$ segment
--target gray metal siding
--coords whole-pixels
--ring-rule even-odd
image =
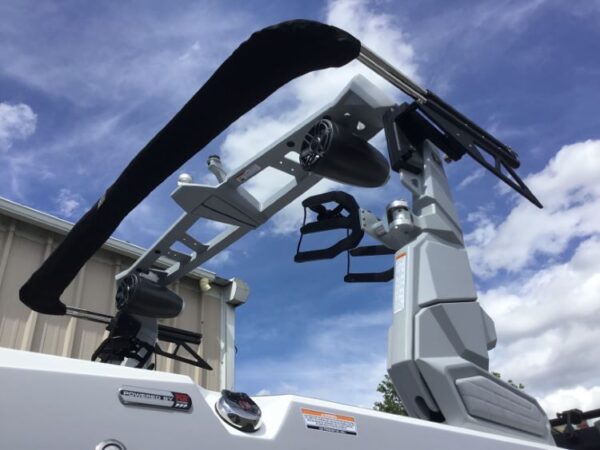
[[[62,234],[0,213],[0,346],[83,359],[88,359],[106,334],[102,325],[64,316],[40,315],[28,309],[18,299],[18,290],[30,275],[60,242]],[[180,317],[165,321],[165,324],[203,333],[203,341],[198,351],[215,370],[209,372],[162,357],[158,358],[157,369],[189,375],[203,386],[212,389],[220,389],[220,366],[222,358],[221,339],[221,310],[220,287],[214,284],[208,295],[202,296],[197,278],[183,278],[170,287],[184,298],[186,304],[184,312]],[[114,314],[114,303],[115,289],[114,276],[132,263],[133,259],[115,252],[114,245],[98,252],[85,266],[61,297],[66,304],[108,314]],[[165,344],[166,349],[173,348]]]

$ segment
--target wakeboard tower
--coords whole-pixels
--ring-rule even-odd
[[[62,439],[62,448],[226,448],[265,449],[378,448],[515,449],[554,447],[549,420],[535,399],[488,373],[488,351],[496,345],[494,322],[479,305],[460,226],[442,163],[468,155],[538,207],[542,206],[515,171],[520,164],[516,153],[428,90],[422,88],[347,33],[334,27],[310,21],[291,21],[261,30],[240,46],[168,124],[140,152],[98,202],[77,222],[72,231],[20,290],[21,301],[39,313],[74,316],[107,324],[110,333],[92,357],[109,365],[3,350],[2,385],[11,387],[2,407],[22,412],[19,402],[26,396],[39,443]],[[327,248],[306,250],[299,241],[296,262],[333,258],[345,251],[351,257],[386,255],[394,263],[387,272],[346,274],[345,282],[394,282],[393,321],[389,333],[388,372],[410,416],[405,418],[313,399],[291,396],[250,396],[230,390],[212,393],[192,383],[188,377],[140,369],[152,368],[152,355],[161,354],[210,370],[210,366],[190,347],[201,339],[200,334],[159,325],[159,319],[180,315],[184,303],[168,286],[257,227],[324,178],[355,186],[377,188],[387,183],[394,172],[413,197],[411,202],[392,198],[381,218],[361,208],[352,196],[340,190],[304,199],[305,217],[300,236],[344,228],[348,236]],[[414,100],[398,105],[363,77],[355,77],[336,99],[234,171],[227,171],[215,156],[208,159],[209,170],[217,177],[218,186],[199,185],[182,176],[172,196],[184,213],[134,264],[115,278],[118,285],[115,317],[69,307],[59,297],[77,273],[126,216],[150,192],[229,125],[290,80],[314,70],[345,65],[356,58]],[[274,168],[287,174],[291,182],[274,190],[268,198],[258,201],[244,186],[260,173]],[[187,232],[200,217],[224,223],[228,228],[208,242],[200,242]],[[13,444],[19,443],[18,418],[6,415],[4,438]],[[387,159],[367,142],[382,129],[386,131]],[[171,342],[188,351],[188,356],[163,352],[159,342]],[[68,403],[75,395],[64,390],[66,382],[75,387],[86,404]],[[378,245],[358,246],[366,233],[377,241]],[[154,265],[162,255],[173,262],[167,269]],[[173,249],[176,244],[185,246],[189,252]]]

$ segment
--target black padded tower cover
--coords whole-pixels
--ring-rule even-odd
[[[315,70],[342,66],[359,56],[361,45],[356,38],[335,27],[305,20],[294,20],[266,28],[255,33],[236,50],[161,131],[142,149],[105,193],[81,218],[59,246],[20,289],[20,300],[34,310],[42,313],[64,315],[67,307],[60,301],[60,296],[86,262],[112,234],[124,218],[153,190],[184,163],[209,143],[233,122],[288,82],[299,76]]]

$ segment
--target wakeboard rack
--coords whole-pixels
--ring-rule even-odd
[[[135,272],[152,272],[158,284],[167,285],[182,277],[270,219],[274,215],[319,182],[323,178],[315,173],[305,171],[297,161],[301,145],[311,127],[322,118],[326,117],[351,129],[358,136],[367,141],[383,129],[383,114],[395,103],[361,75],[353,78],[337,98],[237,169],[227,174],[220,168],[216,168],[220,183],[216,186],[181,182],[172,194],[172,198],[185,211],[172,226],[136,261],[126,270],[116,276],[118,281]],[[268,198],[261,202],[246,189],[257,178],[268,173],[274,169],[286,173],[292,180],[282,187],[273,189]],[[189,234],[189,230],[197,221],[204,218],[227,225],[226,229],[207,242],[202,242]],[[174,262],[164,270],[154,267],[155,262],[162,256]],[[190,252],[179,251],[173,248],[177,244],[185,246]]]

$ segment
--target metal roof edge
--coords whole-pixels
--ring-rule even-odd
[[[66,235],[70,231],[74,224],[68,221],[49,214],[4,198],[0,196],[0,212],[10,217],[62,235]],[[145,249],[134,244],[115,238],[111,237],[103,244],[102,248],[119,254],[128,257],[136,259],[144,253]],[[207,278],[218,285],[224,286],[230,284],[231,281],[220,277],[212,272],[202,268],[197,268],[185,275],[196,279]],[[170,265],[166,262],[165,258],[162,257],[157,260],[157,265],[166,267]]]

